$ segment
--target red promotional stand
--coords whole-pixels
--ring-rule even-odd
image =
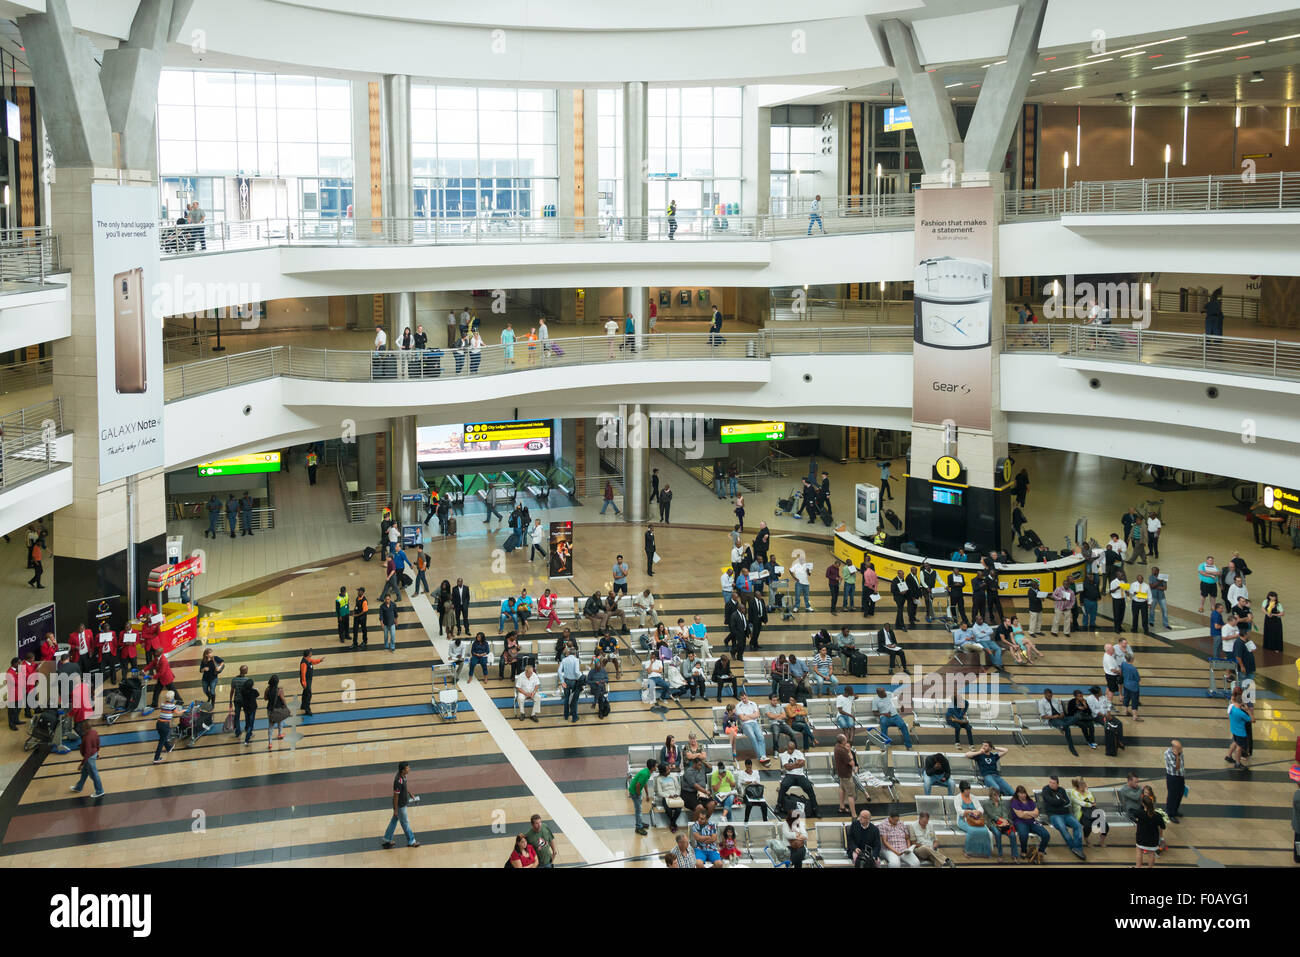
[[[156,567],[149,574],[146,588],[157,595],[157,603],[153,606],[159,610],[147,620],[136,619],[129,624],[129,628],[142,636],[145,646],[169,656],[188,645],[198,637],[198,612],[193,602],[162,602],[168,588],[188,584],[203,571],[201,555],[195,555],[175,563]]]

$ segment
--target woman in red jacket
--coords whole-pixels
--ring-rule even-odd
[[[154,673],[155,683],[152,705],[156,710],[162,692],[166,690],[174,692],[176,705],[183,705],[184,701],[174,685],[174,674],[165,654],[159,653],[152,662],[146,665],[144,671]]]
[[[54,634],[51,632],[46,635],[39,649],[39,658],[43,661],[54,661],[58,651],[58,644]]]
[[[120,636],[118,653],[123,679],[137,668],[137,649],[141,634],[128,627]]]

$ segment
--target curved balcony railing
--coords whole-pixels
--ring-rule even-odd
[[[625,335],[561,338],[542,343],[517,342],[512,345],[485,345],[476,353],[458,349],[435,348],[423,351],[353,351],[286,345],[214,358],[167,368],[165,374],[166,402],[279,376],[326,381],[386,383],[485,376],[561,367],[663,360],[762,360],[774,355],[905,353],[911,351],[911,326],[892,327],[843,327],[724,331],[719,337],[706,333],[659,333],[641,336],[638,344]]]
[[[780,211],[762,215],[683,214],[635,219],[609,216],[569,218],[486,213],[464,217],[336,219],[284,218],[207,222],[196,226],[164,222],[158,227],[163,256],[291,245],[443,245],[631,241],[766,241],[818,235],[908,231],[912,228],[915,206],[913,194],[878,196],[843,196],[822,205],[819,225],[803,200],[783,203]],[[1221,175],[1111,181],[1081,181],[1066,187],[1004,192],[1004,222],[1050,219],[1072,214],[1206,212],[1300,210],[1300,172],[1256,174],[1246,172]]]
[[[381,353],[285,345],[169,367],[165,374],[165,397],[168,402],[280,376],[321,381],[394,383],[453,379],[587,365],[672,360],[764,360],[773,356],[910,354],[912,347],[912,326],[846,326],[826,327],[780,326],[713,337],[706,333],[661,333],[643,336],[634,350],[627,336],[574,337],[533,344],[486,345],[476,354],[447,349]],[[1058,324],[1006,325],[1002,345],[1003,353],[1036,353],[1177,368],[1209,369],[1220,372],[1300,380],[1300,343],[1137,330],[1121,325],[1105,327]]]

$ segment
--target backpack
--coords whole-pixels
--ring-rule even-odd
[[[259,695],[256,688],[251,679],[244,689],[242,697],[245,708],[255,708],[259,697]]]

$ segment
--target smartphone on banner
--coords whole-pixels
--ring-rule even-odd
[[[143,394],[147,388],[146,363],[146,324],[143,294],[143,268],[138,268],[115,274],[113,281],[113,300],[115,331],[115,386],[118,394]]]

